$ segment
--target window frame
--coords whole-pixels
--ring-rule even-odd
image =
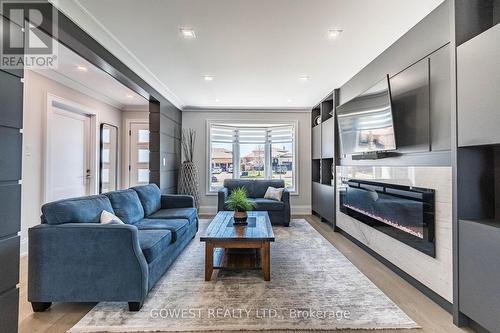
[[[243,120],[239,119],[227,119],[223,120],[206,120],[206,161],[205,172],[207,172],[206,182],[206,195],[217,195],[218,190],[213,190],[211,187],[211,155],[212,151],[211,138],[211,125],[220,125],[227,126],[230,124],[237,124],[243,128],[246,124],[262,124],[262,127],[254,127],[257,128],[264,128],[268,129],[268,125],[292,125],[294,129],[294,137],[292,146],[293,150],[293,158],[292,171],[294,188],[289,190],[291,195],[299,195],[299,158],[298,142],[299,140],[299,124],[298,120],[279,121],[275,120],[263,121],[258,121],[247,119]],[[238,144],[233,144],[233,177],[232,179],[239,179],[239,169],[240,149],[235,149]],[[268,169],[268,164],[272,164],[272,159],[266,158],[265,165],[265,170]],[[267,178],[267,174],[265,179],[272,179],[272,170],[269,170],[270,172],[271,178]],[[239,163],[234,163],[236,160]]]

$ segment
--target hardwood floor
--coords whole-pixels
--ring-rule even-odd
[[[400,277],[339,233],[334,233],[329,226],[321,222],[315,216],[297,216],[293,218],[304,218],[319,232],[342,253],[362,272],[416,322],[421,326],[422,330],[376,330],[381,333],[431,333],[439,332],[448,333],[473,332],[468,329],[460,329],[453,325],[452,316]],[[74,303],[54,304],[50,309],[43,313],[33,313],[30,305],[27,301],[27,258],[22,258],[21,263],[20,296],[20,321],[19,332],[24,333],[61,333],[65,332],[78,322],[83,316],[93,308],[94,304],[90,303]],[[346,333],[359,333],[361,330],[342,330]]]

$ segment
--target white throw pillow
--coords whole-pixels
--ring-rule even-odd
[[[283,195],[284,188],[280,188],[268,187],[268,188],[264,196],[265,199],[269,199],[279,201],[281,201],[282,193]]]
[[[124,224],[124,222],[116,216],[113,214],[107,211],[103,210],[100,217],[100,223],[103,224]]]

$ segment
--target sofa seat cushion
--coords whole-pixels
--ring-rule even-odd
[[[258,198],[251,199],[251,200],[256,203],[257,207],[255,209],[259,211],[280,211],[284,210],[285,206],[283,202],[270,199]]]
[[[111,202],[115,215],[121,219],[124,223],[129,224],[133,224],[139,221],[144,218],[144,210],[139,198],[137,192],[131,189],[117,191],[105,193]]]
[[[150,184],[148,185],[138,186],[131,188],[137,192],[139,198],[144,210],[144,216],[148,216],[159,210],[161,207],[161,192],[156,184]]]
[[[150,263],[160,256],[165,253],[167,248],[172,242],[172,235],[171,231],[167,230],[139,230],[138,233],[139,244],[147,262]]]
[[[68,223],[100,223],[100,216],[103,211],[114,213],[110,200],[105,195],[96,195],[94,196],[89,196],[62,200],[45,204],[42,207],[42,223],[45,223],[54,225]]]
[[[150,219],[146,218],[135,224],[136,227],[140,230],[169,230],[172,234],[172,242],[174,242],[181,238],[182,235],[188,230],[189,222],[187,219],[171,219],[167,220],[163,219]]]
[[[190,221],[190,223],[196,219],[197,215],[197,208],[171,208],[169,209],[161,209],[146,218],[150,219],[186,219]]]

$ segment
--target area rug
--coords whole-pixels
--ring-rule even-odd
[[[208,224],[210,220],[201,220],[199,233],[153,289],[139,312],[129,312],[126,303],[99,303],[68,332],[162,332],[268,330],[294,330],[377,329],[418,328],[417,324],[410,318],[304,219],[293,220],[290,227],[274,227],[276,241],[271,246],[271,282],[265,282],[259,270],[222,271],[209,282],[204,282],[204,243],[199,242],[199,236]]]

